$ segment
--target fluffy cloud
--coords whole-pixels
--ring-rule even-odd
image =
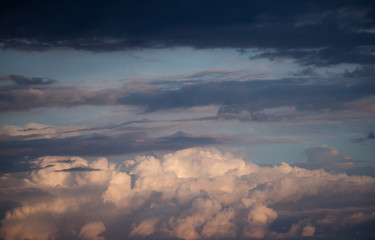
[[[170,239],[177,238],[190,240],[203,239],[247,238],[254,239],[281,239],[297,237],[325,236],[334,233],[341,234],[352,231],[357,227],[375,220],[375,210],[370,203],[375,190],[375,179],[367,176],[352,176],[330,173],[323,170],[311,170],[291,166],[285,163],[271,167],[262,167],[237,157],[230,153],[224,153],[215,149],[191,148],[167,154],[160,159],[152,156],[139,156],[119,164],[111,163],[103,157],[91,162],[79,157],[43,157],[38,159],[39,168],[31,172],[21,185],[3,193],[7,195],[25,192],[26,196],[19,196],[19,206],[9,210],[2,221],[1,235],[5,240],[18,239],[114,239],[135,238]],[[27,189],[38,189],[41,194],[33,195],[27,194]],[[371,232],[359,232],[363,238],[372,233]],[[284,224],[288,222],[286,228],[280,229],[276,226]]]
[[[80,237],[85,240],[104,240],[105,238],[99,235],[105,231],[105,227],[103,223],[99,221],[98,222],[94,222],[90,223],[87,224],[82,227],[79,233],[79,237]]]
[[[58,157],[50,156],[40,158],[36,160],[37,166],[40,170],[31,172],[29,179],[25,179],[29,184],[40,188],[63,187],[88,184],[89,183],[97,185],[103,184],[108,181],[109,177],[110,177],[108,172],[110,168],[113,168],[113,165],[108,166],[108,160],[105,158],[99,158],[89,165],[85,159],[78,157],[66,157],[60,156]],[[82,172],[93,172],[89,174],[79,174]]]

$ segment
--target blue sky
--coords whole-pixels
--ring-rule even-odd
[[[305,1],[266,2],[240,1],[233,3],[222,1],[182,1],[96,2],[92,4],[86,1],[55,3],[30,1],[17,3],[5,2],[0,11],[0,147],[1,211],[0,239],[188,239],[357,239],[371,239],[374,235],[375,160],[374,156],[375,142],[375,33],[374,5],[366,1]],[[82,192],[82,198],[72,197]]]
[[[175,48],[171,49],[148,49],[102,53],[94,53],[86,51],[62,50],[56,50],[44,52],[25,52],[18,50],[3,50],[1,56],[3,75],[12,74],[26,76],[37,76],[57,80],[56,85],[63,87],[77,87],[91,91],[110,88],[120,88],[127,84],[132,84],[139,89],[154,82],[169,81],[163,85],[167,89],[173,80],[180,81],[229,81],[232,77],[241,81],[262,80],[293,78],[305,68],[298,65],[295,59],[284,59],[273,61],[266,59],[248,60],[254,53],[250,50],[245,53],[240,52],[236,49],[209,49],[197,50],[190,48]],[[305,145],[321,145],[328,144],[347,151],[346,154],[358,156],[372,165],[372,146],[371,142],[365,144],[353,144],[351,138],[362,137],[372,130],[373,124],[366,119],[357,124],[353,123],[352,119],[344,121],[336,119],[321,125],[319,121],[326,121],[323,116],[321,120],[309,123],[282,121],[268,123],[232,121],[217,121],[215,125],[201,121],[174,128],[168,132],[185,130],[191,132],[203,125],[208,134],[221,133],[235,138],[239,137],[243,138],[252,131],[261,136],[293,136],[303,138],[287,144],[281,142],[272,144],[273,148],[271,153],[263,142],[250,141],[241,143],[241,148],[250,149],[249,153],[256,152],[252,159],[257,162],[274,163],[276,156],[285,156],[282,161],[293,163],[293,161],[304,161],[305,157],[300,155]],[[59,126],[90,124],[104,125],[110,123],[120,123],[126,121],[132,121],[146,118],[159,121],[168,120],[180,120],[186,118],[210,116],[202,111],[193,116],[195,109],[176,109],[176,112],[166,111],[159,113],[142,113],[142,110],[129,110],[120,106],[96,106],[84,105],[75,107],[45,108],[29,109],[27,113],[16,111],[8,111],[1,119],[2,125],[14,125],[21,126],[30,123],[35,123]],[[344,64],[339,66],[314,68],[316,76],[301,76],[308,81],[323,81],[328,78],[339,78],[340,74],[352,71],[356,66]],[[210,106],[211,115],[215,114],[218,106]],[[201,75],[195,78],[190,75],[207,72],[205,76]],[[289,111],[293,111],[292,106],[288,106]],[[255,151],[253,144],[258,144]],[[231,146],[236,147],[237,142]]]

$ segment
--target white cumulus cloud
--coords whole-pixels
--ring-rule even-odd
[[[230,153],[224,153],[216,149],[191,148],[167,154],[160,158],[149,156],[139,156],[119,164],[112,163],[103,157],[91,162],[79,157],[50,156],[37,159],[39,168],[31,172],[21,186],[12,188],[19,194],[20,204],[7,212],[2,222],[1,235],[5,240],[20,239],[122,239],[136,239],[148,237],[154,239],[180,238],[189,240],[206,239],[248,238],[255,239],[282,239],[294,237],[308,237],[346,231],[348,225],[352,227],[374,220],[375,209],[369,202],[375,191],[375,179],[367,176],[349,176],[345,174],[330,173],[323,170],[309,170],[284,163],[270,167],[262,167],[242,159]],[[38,194],[31,195],[30,189],[38,189]],[[288,219],[289,223],[281,229],[284,219]],[[330,228],[333,223],[336,227]]]

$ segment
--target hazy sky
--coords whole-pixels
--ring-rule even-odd
[[[108,239],[349,239],[375,239],[375,5],[370,1],[146,1],[131,1],[2,1],[0,8],[0,239]]]

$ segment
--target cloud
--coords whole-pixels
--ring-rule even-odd
[[[296,163],[295,166],[302,167],[308,169],[323,169],[328,172],[341,172],[345,173],[349,175],[375,176],[375,170],[371,165],[366,166],[362,163],[366,163],[368,161],[362,161],[341,153],[335,148],[326,145],[315,147],[305,147],[305,151],[307,158],[307,163]]]
[[[231,69],[210,69],[206,70],[188,74],[176,75],[159,77],[153,80],[149,84],[156,87],[163,86],[168,86],[172,85],[173,86],[180,87],[184,85],[192,84],[202,82],[210,82],[233,81],[243,81],[254,80],[262,78],[268,75],[270,72],[261,71],[257,70],[239,69],[235,70]]]
[[[79,233],[79,237],[84,240],[105,240],[105,238],[99,235],[105,231],[105,227],[103,223],[99,221],[97,222],[88,223],[82,227]]]
[[[130,233],[129,236],[132,237],[136,236],[141,237],[145,237],[155,232],[155,225],[158,221],[158,219],[156,218],[151,218],[143,221],[135,227],[133,229]]]
[[[67,152],[73,155],[93,156],[127,154],[155,151],[175,150],[198,146],[202,146],[216,144],[220,144],[223,140],[219,137],[211,136],[203,134],[191,134],[180,131],[167,135],[149,136],[144,128],[140,127],[136,127],[132,128],[131,124],[137,124],[139,121],[127,122],[115,125],[101,126],[91,128],[86,126],[75,126],[65,127],[35,124],[34,123],[23,126],[3,126],[0,130],[0,155],[3,159],[1,172],[22,171],[36,167],[30,160],[47,155],[63,155]],[[72,168],[67,167],[62,169],[56,169],[59,171],[93,171],[97,169],[86,168],[86,166],[76,166]],[[127,126],[124,130],[120,128]]]
[[[363,143],[367,141],[375,139],[375,131],[373,130],[369,132],[366,137],[355,138],[351,140],[355,141],[353,142]]]
[[[272,61],[284,58],[290,58],[295,59],[297,63],[301,64],[302,66],[306,66],[311,65],[321,67],[340,64],[342,63],[357,64],[364,64],[362,65],[373,64],[375,61],[375,57],[367,52],[373,52],[373,46],[369,47],[365,46],[363,50],[357,47],[339,46],[332,46],[328,48],[318,49],[296,49],[266,50],[257,55],[250,57],[250,60],[255,59],[262,58],[266,58],[272,60]],[[373,38],[372,34],[363,34],[369,36],[358,36],[358,39]],[[338,36],[332,36],[333,38]]]
[[[375,139],[375,133],[373,129],[369,134],[368,133],[367,139]]]
[[[355,163],[360,161],[352,158],[346,155],[339,153],[337,149],[324,145],[320,147],[306,147],[305,150],[308,160],[307,164],[299,164],[299,166],[305,167],[309,169],[323,169],[326,171],[343,171],[355,168]]]
[[[51,79],[38,77],[31,77],[33,78],[23,76],[21,75],[15,75],[12,74],[8,75],[1,75],[0,77],[0,81],[3,80],[8,80],[12,81],[16,84],[21,86],[36,85],[47,85],[55,83],[56,81]]]
[[[133,120],[114,124],[95,125],[87,126],[83,125],[79,126],[58,126],[42,124],[34,123],[29,123],[22,126],[8,125],[4,125],[0,126],[0,135],[2,139],[13,138],[27,140],[50,139],[61,139],[71,137],[94,134],[98,134],[107,132],[113,130],[117,132],[126,130],[130,131],[141,130],[142,128],[136,125],[143,124],[148,124],[153,122],[147,119],[143,119],[141,120]]]
[[[91,168],[83,167],[74,167],[72,168],[64,169],[60,170],[56,170],[56,172],[66,172],[81,171],[100,171],[100,169]]]
[[[359,111],[370,112],[374,112],[375,110],[375,97],[373,96],[369,96],[371,97],[366,97],[356,100],[346,103],[347,107],[354,109],[358,109]]]
[[[0,126],[0,135],[4,138],[8,137],[21,138],[25,140],[48,139],[60,139],[70,137],[78,136],[84,134],[86,130],[86,132],[97,132],[92,130],[85,126],[53,126],[42,124],[33,123],[29,123],[23,126],[5,125]]]
[[[0,89],[0,111],[8,111],[23,110],[31,108],[44,107],[51,107],[55,106],[62,107],[70,107],[84,105],[107,105],[116,104],[116,99],[123,96],[124,92],[120,89],[107,89],[94,92],[90,92],[85,90],[72,87],[55,87],[49,88],[33,86],[20,87],[18,86],[13,87],[5,86]]]
[[[359,83],[348,86],[341,83],[316,83],[306,84],[306,81],[302,81],[291,79],[282,79],[280,80],[271,80],[267,81],[261,80],[248,81],[244,82],[232,81],[213,83],[203,83],[184,86],[178,89],[148,92],[131,93],[126,97],[118,100],[120,104],[131,105],[137,105],[146,108],[146,111],[154,111],[178,108],[185,108],[197,106],[214,105],[225,106],[221,109],[221,113],[225,112],[258,111],[267,108],[277,108],[284,107],[295,108],[302,111],[327,109],[334,110],[339,110],[349,106],[349,102],[372,96],[374,87],[369,83]]]
[[[97,106],[120,105],[137,107],[140,112],[146,113],[174,109],[183,109],[206,106],[218,106],[219,110],[216,119],[237,119],[241,121],[283,121],[297,118],[310,113],[318,113],[334,111],[352,111],[373,112],[372,104],[375,86],[371,81],[356,79],[349,82],[332,81],[328,82],[324,79],[291,79],[253,80],[203,81],[192,81],[187,84],[177,83],[171,80],[161,82],[156,79],[148,84],[152,90],[143,87],[137,90],[129,90],[126,86],[114,89],[109,88],[96,91],[89,91],[82,89],[70,87],[4,86],[0,88],[0,111],[17,111],[43,107],[75,107],[87,105]],[[218,74],[214,72],[204,72],[204,76],[212,74],[213,78]]]
[[[319,76],[318,73],[315,72],[314,68],[308,67],[306,68],[304,68],[297,72],[293,73],[294,76],[299,77],[314,76]]]
[[[129,2],[116,1],[110,4],[102,2],[90,3],[84,1],[79,3],[71,2],[56,5],[50,3],[36,4],[32,2],[15,4],[7,3],[3,5],[1,13],[3,20],[1,41],[4,49],[12,48],[30,51],[40,51],[54,49],[74,48],[79,50],[100,51],[130,50],[144,48],[156,48],[186,46],[196,48],[229,48],[246,49],[250,48],[261,49],[272,55],[293,55],[300,58],[303,64],[314,64],[319,65],[341,63],[374,63],[374,57],[362,49],[374,47],[374,35],[371,31],[374,26],[374,10],[372,4],[365,2],[347,1],[315,2],[285,1],[281,3],[276,1],[266,2],[257,2],[239,1],[235,4],[224,1],[206,1],[198,3],[187,1],[183,1],[177,4],[172,1],[157,3],[151,1]],[[71,12],[70,17],[61,14],[67,11]]]
[[[258,239],[264,238],[267,231],[268,225],[274,221],[277,217],[278,216],[276,211],[263,205],[259,205],[252,209],[248,215],[249,222],[249,226],[246,226],[245,229],[244,235],[247,237],[251,238]]]
[[[314,236],[316,228],[314,226],[308,225],[304,227],[303,226],[302,235],[303,237],[307,237]]]
[[[321,238],[338,239],[356,234],[363,239],[369,239],[374,230],[364,228],[375,219],[374,214],[375,210],[370,203],[375,190],[375,179],[367,176],[349,176],[345,174],[329,173],[323,170],[311,170],[291,166],[285,163],[269,167],[262,167],[243,160],[230,153],[224,153],[212,148],[192,148],[166,154],[161,159],[150,156],[137,156],[120,164],[112,163],[103,157],[91,162],[79,157],[46,156],[38,159],[41,168],[30,171],[25,180],[7,190],[1,190],[4,197],[17,195],[21,200],[20,205],[8,210],[2,220],[1,237],[7,240],[23,238],[34,239],[138,239],[142,238],[163,239],[240,239],[244,238],[261,239],[283,239],[319,236]],[[100,171],[55,171],[78,167],[100,169]],[[45,194],[30,195],[26,189],[37,189]],[[277,224],[285,224],[286,230],[278,229]],[[10,178],[4,182],[9,184]]]
[[[350,71],[346,70],[343,75],[344,77],[351,78],[365,78],[370,79],[374,76],[375,72],[375,66],[373,65],[363,65],[365,66],[360,66],[358,67],[352,71]]]

